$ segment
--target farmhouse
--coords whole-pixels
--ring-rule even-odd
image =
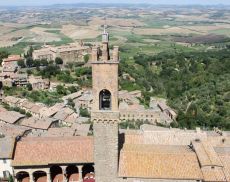
[[[79,44],[70,44],[68,45],[55,47],[49,46],[47,46],[39,50],[35,50],[33,53],[33,59],[39,59],[37,60],[45,59],[49,61],[51,60],[55,60],[58,56],[59,57],[63,60],[64,64],[66,64],[72,62],[80,62],[84,61],[84,55],[88,54],[90,51],[90,47],[81,45]]]
[[[48,79],[43,79],[41,78],[43,77],[39,76],[34,77],[36,76],[30,76],[28,80],[28,82],[32,85],[32,89],[35,90],[42,90],[49,89],[49,87],[50,83]]]

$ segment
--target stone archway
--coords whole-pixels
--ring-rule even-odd
[[[30,182],[30,180],[29,173],[24,171],[21,171],[16,174],[16,178],[18,182]]]
[[[66,177],[68,182],[70,182],[75,181],[73,182],[79,181],[79,171],[78,167],[74,166],[75,165],[71,165],[67,167],[66,170]]]
[[[63,182],[63,172],[61,167],[56,165],[52,166],[50,169],[51,181],[54,182]]]
[[[83,182],[95,182],[95,176],[94,169],[93,165],[87,164],[83,166],[82,170]]]
[[[47,173],[43,171],[35,171],[33,174],[33,178],[34,182],[47,182]]]

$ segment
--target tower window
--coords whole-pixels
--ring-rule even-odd
[[[105,89],[101,91],[99,95],[99,100],[100,104],[99,106],[100,110],[111,110],[111,94],[107,89],[106,91]]]

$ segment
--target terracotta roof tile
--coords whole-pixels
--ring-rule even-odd
[[[11,55],[9,56],[8,57],[8,58],[3,59],[4,62],[17,61],[22,60],[21,56],[19,55]]]
[[[0,123],[0,133],[4,134],[4,135],[13,137],[22,136],[27,132],[31,130],[30,128],[22,126],[9,124],[5,123]]]
[[[120,156],[119,177],[136,177],[141,178],[162,179],[202,179],[202,175],[196,155],[189,147],[185,146],[173,146],[151,145],[125,145],[121,152]]]
[[[230,181],[230,147],[217,147],[219,148],[215,148],[215,150],[217,153],[224,167],[223,171],[224,171],[227,181]]]
[[[193,147],[196,153],[199,160],[201,166],[218,166],[222,167],[223,166],[219,158],[214,149],[208,142],[205,141],[195,142],[196,141],[192,142]]]
[[[32,137],[30,138],[26,138],[18,142],[16,146],[15,154],[14,159],[11,166],[31,166],[42,165],[68,163],[72,164],[73,163],[93,163],[93,137]]]
[[[227,179],[226,178],[222,167],[213,167],[215,168],[207,167],[203,167],[202,169],[203,177],[204,181],[207,182],[227,182]]]
[[[51,118],[44,118],[40,119],[38,118],[30,117],[30,118],[22,120],[22,123],[21,121],[20,125],[32,128],[39,129],[47,130],[54,122],[57,122],[57,119]]]
[[[1,112],[0,116],[0,120],[1,120],[7,123],[13,124],[24,117],[25,117],[25,116],[17,112],[13,111],[4,111],[6,112]]]
[[[58,137],[62,136],[65,137],[63,136],[67,137],[65,136],[76,136],[76,129],[71,128],[67,127],[62,127],[60,128],[49,128],[47,132],[43,133],[42,134],[41,136],[45,137],[49,137],[53,136],[51,137],[57,136],[55,137],[60,136]]]
[[[58,111],[62,110],[65,106],[65,105],[61,103],[58,103],[53,106],[46,109],[46,108],[40,110],[40,114],[44,117],[48,117],[52,116],[58,112]]]
[[[15,138],[11,137],[3,137],[5,138],[1,138],[0,141],[0,159],[11,159],[12,157],[14,146],[15,142]]]
[[[54,116],[54,118],[58,119],[59,120],[63,121],[69,116],[74,113],[74,110],[71,109],[67,107],[65,108],[64,108],[57,112]]]
[[[64,121],[68,123],[76,123],[77,119],[79,116],[79,114],[75,113],[73,113],[67,117]]]
[[[32,112],[38,114],[40,114],[40,111],[45,107],[41,105],[35,105],[29,110]]]

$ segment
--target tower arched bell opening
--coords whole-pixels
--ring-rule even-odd
[[[109,91],[105,89],[103,89],[99,94],[99,109],[102,110],[111,110],[111,95],[110,91]]]

